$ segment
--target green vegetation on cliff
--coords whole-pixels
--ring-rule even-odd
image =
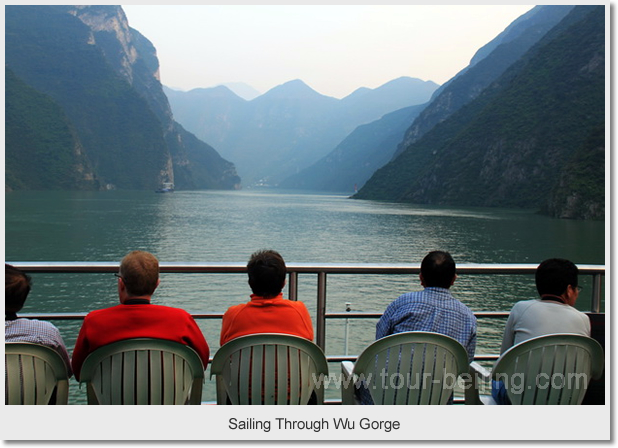
[[[568,16],[476,99],[435,127],[374,175],[355,197],[423,203],[535,208],[549,211],[555,216],[602,218],[604,213],[604,197],[603,192],[604,178],[602,170],[591,176],[588,170],[581,169],[581,180],[576,174],[561,182],[561,173],[589,152],[599,158],[599,140],[591,140],[591,136],[605,121],[605,24],[604,7],[596,7],[576,7]],[[558,208],[556,196],[573,197],[580,194],[575,188],[594,182],[594,186],[586,190],[598,195],[585,209],[597,211],[584,215],[568,211],[569,204],[563,202]]]
[[[59,179],[80,178],[87,170],[101,188],[140,189],[158,189],[163,182],[173,181],[179,188],[235,188],[240,182],[233,164],[221,158],[215,150],[184,131],[175,123],[158,77],[158,62],[155,49],[147,39],[131,29],[120,6],[5,6],[5,64],[31,91],[47,98],[55,107],[41,107],[29,121],[50,122],[57,118],[63,120],[75,143],[68,144],[66,135],[58,134],[56,141],[50,133],[39,140],[39,146],[46,145],[45,151],[59,164],[68,163],[64,170],[78,169],[72,176],[65,174],[35,185],[24,177],[24,170],[12,170],[6,184],[19,188],[62,188],[79,189],[96,187],[96,182],[86,185],[69,181],[59,184]],[[7,166],[22,166],[27,157],[32,172],[46,170],[48,160],[39,151],[34,154],[25,151],[18,120],[8,120],[6,133],[18,136],[7,141]],[[68,159],[67,147],[83,155],[83,171]],[[6,83],[7,95],[21,95],[14,83]]]
[[[5,73],[5,187],[10,190],[21,189],[98,189],[98,183],[94,178],[87,160],[81,152],[81,145],[63,111],[49,96],[39,93],[18,79],[12,71],[6,68]]]

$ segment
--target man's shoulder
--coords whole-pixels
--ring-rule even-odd
[[[511,310],[511,313],[516,312],[522,312],[530,308],[543,303],[539,300],[535,299],[530,299],[532,300],[523,300],[516,302],[513,306]]]
[[[5,328],[12,326],[20,327],[39,328],[58,331],[56,326],[50,322],[42,320],[34,319],[23,318],[19,318],[11,321],[5,321]]]
[[[306,309],[306,306],[304,302],[300,301],[294,301],[286,299],[281,299],[281,302],[277,302],[282,304],[285,306],[287,306],[299,309]]]
[[[408,292],[402,294],[390,304],[397,305],[401,304],[410,303],[422,300],[426,297],[425,291],[414,291]]]
[[[86,319],[103,318],[128,311],[138,309],[143,313],[165,313],[170,315],[177,314],[189,314],[185,309],[163,305],[151,304],[153,303],[145,305],[125,305],[121,304],[106,308],[90,311],[86,317]]]
[[[162,312],[168,314],[186,315],[190,315],[190,313],[184,309],[181,308],[155,304],[151,304],[143,308],[146,310],[151,310],[160,313]]]
[[[241,312],[251,303],[249,302],[245,303],[242,303],[230,306],[225,312],[223,316],[224,319],[228,320],[234,316],[238,315]]]
[[[21,318],[11,321],[5,321],[5,342],[26,342],[39,343],[45,345],[50,345],[50,341],[60,341],[61,337],[59,329],[51,322],[34,319]]]

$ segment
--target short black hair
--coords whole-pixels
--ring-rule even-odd
[[[538,293],[541,296],[549,294],[552,295],[560,296],[566,291],[568,286],[578,287],[578,269],[574,263],[568,260],[560,258],[552,258],[544,261],[538,266],[535,275],[535,281]]]
[[[247,265],[249,280],[249,284],[254,294],[263,297],[270,298],[275,297],[280,294],[284,286],[287,270],[285,263],[281,255],[277,252],[273,250],[261,250],[253,253]]]
[[[448,252],[442,251],[433,251],[426,255],[421,264],[421,273],[423,277],[424,285],[427,287],[435,287],[450,288],[451,285],[456,274],[456,266],[452,257]]]
[[[22,271],[9,264],[5,264],[5,313],[16,313],[22,309],[24,304],[31,289],[32,282],[31,277]]]

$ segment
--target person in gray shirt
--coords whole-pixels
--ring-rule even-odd
[[[501,354],[513,346],[532,338],[549,334],[564,333],[578,334],[590,337],[591,331],[590,320],[586,314],[574,308],[580,289],[578,285],[578,270],[574,263],[565,259],[554,258],[543,261],[538,267],[535,276],[535,280],[539,298],[531,300],[517,302],[512,309],[506,323],[501,349]],[[503,384],[499,381],[492,381],[492,395],[498,404],[510,404]]]

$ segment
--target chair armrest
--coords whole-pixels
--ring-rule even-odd
[[[354,363],[350,361],[342,361],[341,364],[341,370],[343,377],[342,379],[347,379],[351,377],[354,366]]]
[[[479,394],[478,379],[480,378],[488,382],[491,378],[491,372],[476,362],[472,362],[469,366],[469,370],[467,375],[462,375],[464,378],[464,396],[466,405],[483,405],[484,403]]]
[[[341,361],[341,387],[342,405],[351,405],[355,404],[355,400],[354,393],[355,389],[353,373],[354,364],[350,361]]]
[[[491,378],[491,372],[476,362],[472,362],[471,364],[470,362],[470,368],[469,370],[470,374],[473,374],[481,378],[485,381],[489,381]]]

